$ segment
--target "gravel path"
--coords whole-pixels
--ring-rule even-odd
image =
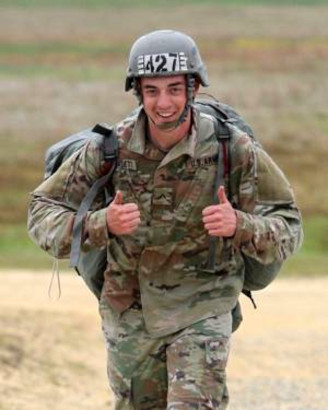
[[[236,334],[234,338],[230,364],[230,374],[231,410],[326,410],[328,398],[328,323],[325,313],[327,309],[328,293],[328,277],[305,280],[278,280],[267,290],[256,294],[258,309],[254,310],[247,301],[243,300],[244,312],[244,324]]]
[[[105,369],[105,354],[96,301],[75,274],[61,274],[62,294],[60,301],[50,300],[47,295],[50,273],[14,272],[0,272],[1,281],[0,294],[0,410],[43,410],[47,408],[54,410],[112,410],[112,395],[108,393]],[[231,398],[229,410],[326,410],[328,385],[328,325],[325,313],[327,307],[328,277],[304,280],[278,280],[267,290],[256,294],[258,309],[254,310],[246,298],[242,298],[244,321],[240,329],[234,334],[228,372],[229,387]]]

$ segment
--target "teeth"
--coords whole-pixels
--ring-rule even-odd
[[[168,117],[172,116],[172,113],[158,113],[158,115],[164,118],[168,118]]]

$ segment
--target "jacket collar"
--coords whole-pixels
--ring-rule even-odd
[[[197,140],[198,129],[199,119],[199,112],[193,109],[193,122],[190,133],[170,149],[170,151],[166,154],[161,163],[160,166],[163,166],[172,161],[184,155],[188,155],[190,157],[194,159]],[[145,151],[146,143],[146,139],[147,131],[146,133],[147,120],[146,115],[143,109],[141,109],[136,119],[135,125],[133,129],[131,137],[126,147],[131,151],[138,154],[143,155]]]

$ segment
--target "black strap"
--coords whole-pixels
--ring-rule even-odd
[[[231,158],[230,149],[231,151],[230,142],[230,131],[224,120],[220,120],[216,122],[219,126],[216,129],[216,133],[219,144],[218,153],[218,163],[216,179],[215,183],[213,203],[216,204],[218,203],[217,192],[220,185],[226,186],[227,181],[228,195],[228,199],[229,197],[230,185],[226,178],[229,179],[230,173],[230,156]],[[215,264],[216,242],[217,238],[210,235],[209,244],[209,252],[206,270],[211,273],[215,273]],[[254,309],[257,309],[257,306],[250,290],[243,289],[242,293],[249,298],[253,305]],[[226,132],[222,132],[222,128],[225,128]],[[225,247],[225,241],[223,237],[223,243]],[[212,107],[216,109],[218,107],[214,106]],[[225,169],[226,166],[229,169]]]
[[[113,131],[113,127],[107,127],[101,124],[96,124],[92,130],[92,132],[94,132],[105,136],[109,136],[111,135]]]
[[[98,134],[100,134],[104,136],[103,144],[104,156],[104,161],[109,162],[116,159],[118,155],[118,148],[119,146],[115,131],[114,130],[112,126],[108,128],[100,124],[96,124],[92,131]]]
[[[250,299],[253,305],[254,309],[257,309],[257,306],[250,290],[243,289],[242,292],[244,295]]]
[[[76,213],[72,233],[72,240],[70,258],[70,267],[77,269],[81,250],[82,242],[83,222],[85,216],[89,210],[95,198],[102,188],[104,188],[110,180],[116,167],[116,160],[118,153],[118,140],[115,131],[111,128],[106,128],[98,124],[91,131],[104,135],[103,143],[104,157],[105,161],[111,165],[107,173],[94,182],[94,183],[83,199]]]

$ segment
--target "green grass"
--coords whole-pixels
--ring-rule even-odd
[[[303,245],[299,253],[286,262],[282,271],[281,276],[291,277],[298,276],[310,277],[324,274],[324,275],[328,274],[328,256],[327,252],[328,244],[328,217],[324,216],[314,216],[316,217],[306,218],[303,223],[304,227],[304,240]]]
[[[305,237],[304,238],[303,252],[304,256],[312,257],[326,255],[328,259],[327,248],[328,250],[328,217],[322,216],[318,216],[307,219],[305,219],[304,224]],[[327,267],[328,270],[328,264]]]
[[[286,262],[281,273],[281,277],[302,276],[307,277],[328,274],[328,256],[327,252],[328,242],[328,217],[322,216],[318,216],[304,219],[304,228],[305,236],[303,245],[299,253]],[[0,268],[26,268],[38,270],[43,269],[51,269],[53,261],[52,257],[41,250],[34,244],[28,236],[26,227],[24,225],[8,226],[0,226]],[[60,268],[65,270],[68,266],[68,261],[60,261]]]
[[[74,81],[86,81],[103,79],[105,80],[118,78],[122,73],[122,66],[116,62],[122,59],[128,54],[129,45],[126,43],[119,43],[111,44],[106,42],[101,44],[94,41],[89,43],[85,42],[80,43],[76,42],[62,41],[45,41],[41,39],[40,40],[31,42],[20,42],[14,43],[10,41],[0,41],[0,78],[25,78],[38,77],[51,78],[59,80]]]
[[[35,245],[29,237],[28,235],[26,226],[22,225],[9,225],[5,226],[0,226],[0,269],[31,269],[35,270],[52,269],[53,259],[51,256],[44,252]],[[63,269],[68,267],[68,261],[60,261],[60,265]]]
[[[113,55],[118,54],[127,53],[129,49],[127,44],[117,44],[119,43],[111,44],[98,44],[95,42],[88,43],[84,42],[82,44],[65,42],[43,42],[40,39],[40,42],[34,43],[8,43],[0,42],[0,54],[16,54],[25,55],[33,57],[37,55],[43,55],[55,53],[68,54],[73,57],[76,54],[88,54],[93,57],[102,54],[108,54]]]
[[[114,44],[110,42],[73,40],[50,41],[46,39],[30,39],[18,42],[3,39],[0,43],[0,78],[50,78],[72,82],[100,80],[116,80],[121,79],[126,67],[126,59],[130,48],[129,39]],[[320,70],[322,66],[325,73],[326,67],[323,61],[317,58],[317,54],[324,53],[327,47],[327,40],[326,36],[313,35],[306,38],[280,38],[248,36],[244,35],[225,38],[199,39],[199,46],[208,65],[220,60],[220,69],[230,73],[242,71],[246,72],[258,71],[262,72],[268,68],[264,60],[259,60],[259,56],[264,53],[277,57],[282,53],[289,55],[295,54],[295,50],[304,55],[304,63],[297,61],[292,68],[288,66],[288,70],[293,69],[294,73],[299,72]],[[271,72],[284,72],[284,66],[273,62],[270,67]],[[222,56],[230,56],[228,57],[222,60]]]
[[[176,5],[176,0],[0,0],[0,6],[36,7],[83,7],[87,8],[120,7],[126,7],[131,6],[136,7],[161,6]],[[198,4],[233,5],[279,5],[283,6],[292,5],[326,5],[328,4],[327,0],[180,0],[179,5]]]
[[[86,65],[82,64],[78,66],[65,65],[59,66],[42,64],[42,65],[27,64],[21,65],[2,64],[0,67],[0,78],[6,79],[21,78],[31,79],[36,78],[48,78],[56,80],[61,80],[71,82],[77,82],[82,81],[87,82],[105,80],[121,79],[122,75],[122,67],[113,65],[106,67],[93,66],[90,64]]]

